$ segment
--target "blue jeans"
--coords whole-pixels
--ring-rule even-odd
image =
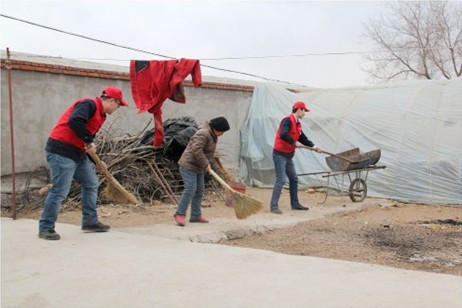
[[[96,203],[99,183],[98,178],[91,164],[90,160],[86,157],[79,162],[57,154],[46,152],[46,157],[50,168],[52,188],[50,190],[45,201],[44,208],[39,223],[39,232],[42,232],[54,230],[59,210],[63,201],[67,198],[73,178],[81,185],[82,221],[83,226],[95,224],[98,222],[96,207]]]
[[[185,167],[181,166],[179,168],[184,184],[184,189],[179,202],[176,214],[185,216],[188,209],[189,204],[191,204],[191,214],[190,219],[192,220],[201,218],[201,203],[204,192],[204,172],[197,173]]]
[[[270,203],[270,209],[277,209],[282,189],[285,183],[285,176],[286,174],[289,180],[289,185],[290,199],[291,207],[295,207],[300,205],[298,197],[298,179],[297,175],[295,171],[295,167],[292,159],[273,153],[273,159],[275,167],[276,176],[276,180],[274,186]]]

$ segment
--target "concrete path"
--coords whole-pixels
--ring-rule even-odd
[[[328,307],[344,308],[400,307],[413,308],[462,307],[462,277],[397,269],[374,265],[311,257],[286,255],[274,252],[194,242],[198,235],[202,241],[210,236],[210,243],[230,231],[222,224],[219,233],[215,227],[220,224],[196,225],[188,230],[171,225],[152,228],[114,229],[107,233],[84,233],[75,225],[58,224],[57,229],[63,238],[58,241],[46,241],[37,238],[37,220],[2,218],[1,223],[1,308],[142,308],[155,307],[162,308],[189,307],[235,308]],[[273,225],[257,220],[256,228],[273,228],[279,223],[273,219]]]

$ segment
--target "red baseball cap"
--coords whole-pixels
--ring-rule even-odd
[[[309,112],[311,111],[307,108],[305,103],[301,101],[297,101],[299,102],[294,103],[293,108],[296,109],[303,109],[308,112]]]
[[[122,93],[121,89],[120,89],[116,87],[107,87],[103,90],[102,95],[103,96],[105,96],[111,98],[117,99],[120,103],[121,106],[128,106],[128,105],[123,99]]]

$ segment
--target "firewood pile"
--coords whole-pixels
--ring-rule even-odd
[[[183,184],[177,163],[191,137],[198,129],[198,125],[192,117],[168,119],[164,123],[164,144],[159,148],[153,148],[154,129],[149,124],[140,132],[134,136],[125,135],[114,137],[110,127],[101,130],[95,141],[99,157],[104,161],[109,171],[123,186],[127,190],[135,195],[142,203],[152,203],[156,200],[177,204],[183,189]],[[233,177],[221,164],[217,152],[213,166],[225,178],[229,180]],[[207,180],[206,188],[221,194],[221,188],[212,180]],[[70,195],[80,199],[79,185],[74,185],[71,189]],[[100,199],[105,200],[101,193],[106,185],[104,177],[100,176]]]

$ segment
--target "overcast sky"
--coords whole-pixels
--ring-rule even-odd
[[[1,0],[1,14],[123,46],[175,58],[201,59],[203,75],[265,81],[247,76],[204,67],[206,65],[312,87],[328,87],[333,88],[368,84],[367,76],[359,67],[363,60],[359,54],[335,55],[308,55],[364,51],[374,49],[361,43],[364,24],[370,18],[386,13],[382,2],[370,1],[221,1],[217,0],[203,1],[114,1],[42,1]],[[0,17],[1,35],[1,49],[9,48],[12,53],[21,52],[123,65],[128,67],[129,60],[167,60],[161,57],[92,41],[2,17]],[[241,59],[211,60],[236,57]],[[261,58],[243,59],[247,57],[267,57]],[[303,56],[281,57],[291,55],[307,55]]]

